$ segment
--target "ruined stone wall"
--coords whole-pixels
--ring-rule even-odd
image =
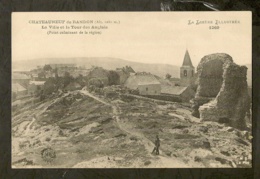
[[[249,108],[249,98],[247,90],[247,80],[246,76],[247,72],[247,68],[244,66],[240,66],[235,64],[230,56],[226,54],[212,54],[207,56],[203,57],[198,67],[198,71],[199,81],[198,87],[195,98],[193,100],[193,115],[200,118],[205,121],[210,121],[223,122],[227,123],[231,126],[238,128],[245,128],[245,115]]]

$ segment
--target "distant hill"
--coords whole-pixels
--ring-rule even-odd
[[[168,73],[172,75],[172,77],[179,77],[180,69],[180,67],[172,65],[164,64],[151,64],[136,62],[129,61],[121,59],[115,58],[95,57],[93,58],[88,57],[84,58],[57,58],[37,59],[15,62],[12,63],[12,69],[15,71],[27,71],[35,68],[40,65],[41,66],[45,64],[56,63],[73,63],[83,67],[83,64],[86,68],[90,68],[93,66],[99,66],[109,70],[114,70],[117,68],[119,68],[127,65],[132,67],[136,72],[143,72],[143,71],[152,73],[153,74],[158,76],[163,77]]]
[[[129,61],[121,59],[116,58],[96,57],[90,58],[92,57],[87,57],[83,58],[58,58],[36,59],[16,62],[12,63],[12,67],[14,71],[27,71],[35,68],[40,65],[48,64],[53,63],[74,63],[78,65],[83,66],[83,65],[87,68],[91,68],[91,66],[99,66],[109,70],[113,70],[127,65],[132,67],[136,72],[143,72],[143,71],[152,73],[153,74],[158,76],[163,77],[168,73],[172,75],[172,77],[179,77],[180,69],[180,67],[172,65],[164,64],[151,64],[136,62]],[[247,81],[249,86],[252,86],[252,65],[250,64],[246,64],[244,65],[248,68],[247,73]]]

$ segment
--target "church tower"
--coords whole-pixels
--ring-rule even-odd
[[[191,84],[193,76],[194,76],[195,70],[194,66],[192,64],[188,50],[186,50],[183,62],[182,67],[180,67],[180,77],[182,86],[187,86]]]

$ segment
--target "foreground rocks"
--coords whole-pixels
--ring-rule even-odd
[[[247,87],[247,68],[244,66],[240,66],[234,63],[231,56],[227,54],[221,53],[217,53],[203,57],[197,68],[198,74],[198,86],[197,91],[195,97],[192,101],[193,105],[193,116],[200,117],[202,121],[212,121],[229,124],[228,125],[236,128],[243,129],[246,127],[245,116],[248,111],[249,111],[250,105],[249,97]]]

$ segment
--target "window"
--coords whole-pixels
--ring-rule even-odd
[[[187,70],[184,70],[184,76],[187,77]]]
[[[146,91],[148,91],[148,87],[146,87]]]
[[[157,92],[158,91],[155,91],[155,95]]]
[[[194,75],[194,71],[192,69],[192,78]]]

